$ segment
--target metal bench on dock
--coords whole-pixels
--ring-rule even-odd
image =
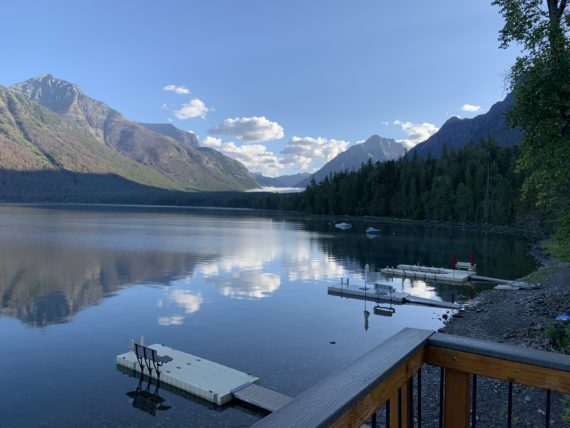
[[[152,377],[153,368],[156,373],[158,378],[160,378],[160,372],[159,368],[166,362],[172,361],[172,358],[168,356],[158,356],[157,351],[153,349],[140,344],[135,343],[134,346],[135,354],[140,367],[140,371],[143,375],[145,366],[149,372],[149,376]]]

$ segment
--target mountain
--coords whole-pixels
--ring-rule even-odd
[[[514,105],[514,95],[508,94],[504,100],[494,104],[488,112],[472,118],[461,119],[455,116],[446,121],[440,129],[428,139],[414,147],[409,153],[410,156],[416,153],[420,156],[427,157],[430,152],[433,157],[437,157],[441,156],[441,152],[444,145],[449,149],[457,150],[465,146],[471,142],[477,143],[486,138],[493,137],[498,145],[502,147],[507,147],[516,145],[522,140],[522,132],[518,129],[508,127],[505,122],[505,112]]]
[[[168,136],[185,145],[194,148],[198,148],[199,144],[198,139],[195,134],[177,128],[171,124],[157,123],[138,123],[141,125],[150,130],[163,135]]]
[[[322,181],[326,177],[332,174],[343,171],[350,171],[359,169],[362,164],[370,160],[374,163],[397,159],[405,154],[405,147],[401,144],[392,139],[383,138],[377,135],[373,135],[364,142],[353,146],[338,155],[311,176],[297,183],[296,187],[305,187],[309,184],[313,177],[317,183]]]
[[[99,141],[93,134],[74,123],[16,92],[0,86],[0,200],[18,199],[30,193],[47,195],[61,193],[59,200],[64,200],[65,194],[73,189],[80,191],[94,191],[95,181],[99,180],[99,187],[106,186],[108,190],[117,193],[138,189],[155,188],[174,190],[180,189],[178,184],[151,168],[135,161]]]
[[[258,184],[264,187],[277,187],[275,188],[295,187],[300,182],[311,176],[311,173],[299,173],[292,175],[287,175],[276,177],[267,177],[260,174],[254,174],[254,178]]]
[[[243,190],[258,187],[246,168],[240,163],[213,150],[199,147],[195,135],[179,130],[168,124],[141,124],[128,119],[102,102],[93,99],[84,94],[78,86],[47,74],[13,85],[10,89],[24,95],[34,102],[58,114],[70,124],[84,131],[84,138],[88,134],[101,145],[109,147],[126,157],[155,171],[172,184],[167,187],[190,191],[197,191]]]

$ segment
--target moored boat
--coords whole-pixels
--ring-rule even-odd
[[[334,225],[336,228],[342,230],[346,230],[351,229],[352,225],[348,223],[338,223]]]

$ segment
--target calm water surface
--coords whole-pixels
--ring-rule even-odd
[[[164,409],[154,415],[133,406],[133,400],[126,394],[137,388],[138,379],[117,369],[114,356],[125,351],[129,339],[144,336],[146,344],[161,343],[259,376],[261,385],[294,396],[360,356],[405,326],[439,329],[443,310],[413,305],[396,305],[393,317],[374,316],[374,303],[329,296],[326,287],[348,277],[351,282],[362,283],[364,266],[369,263],[373,270],[406,262],[448,267],[453,254],[465,261],[474,250],[480,274],[508,278],[520,277],[535,268],[526,241],[514,237],[434,229],[388,222],[352,221],[352,231],[340,232],[327,220],[248,211],[106,207],[58,207],[2,206],[0,216],[0,427],[124,426],[249,426],[264,415],[253,409],[234,404],[220,408],[163,387],[159,390]],[[419,295],[438,299],[467,298],[468,290],[448,286],[406,282],[397,286]],[[380,228],[381,235],[370,240],[362,232],[368,225]],[[364,309],[371,313],[365,326]]]

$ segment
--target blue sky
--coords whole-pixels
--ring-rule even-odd
[[[103,101],[133,120],[145,122],[171,122],[182,129],[195,131],[204,143],[244,162],[251,169],[274,175],[314,170],[345,148],[374,134],[406,141],[409,146],[430,135],[452,115],[471,117],[486,111],[506,95],[505,78],[517,52],[498,49],[497,35],[503,21],[495,7],[485,0],[391,1],[371,0],[275,1],[231,0],[177,1],[21,1],[2,4],[0,34],[3,57],[0,84],[6,86],[46,72],[79,85],[87,95]]]

